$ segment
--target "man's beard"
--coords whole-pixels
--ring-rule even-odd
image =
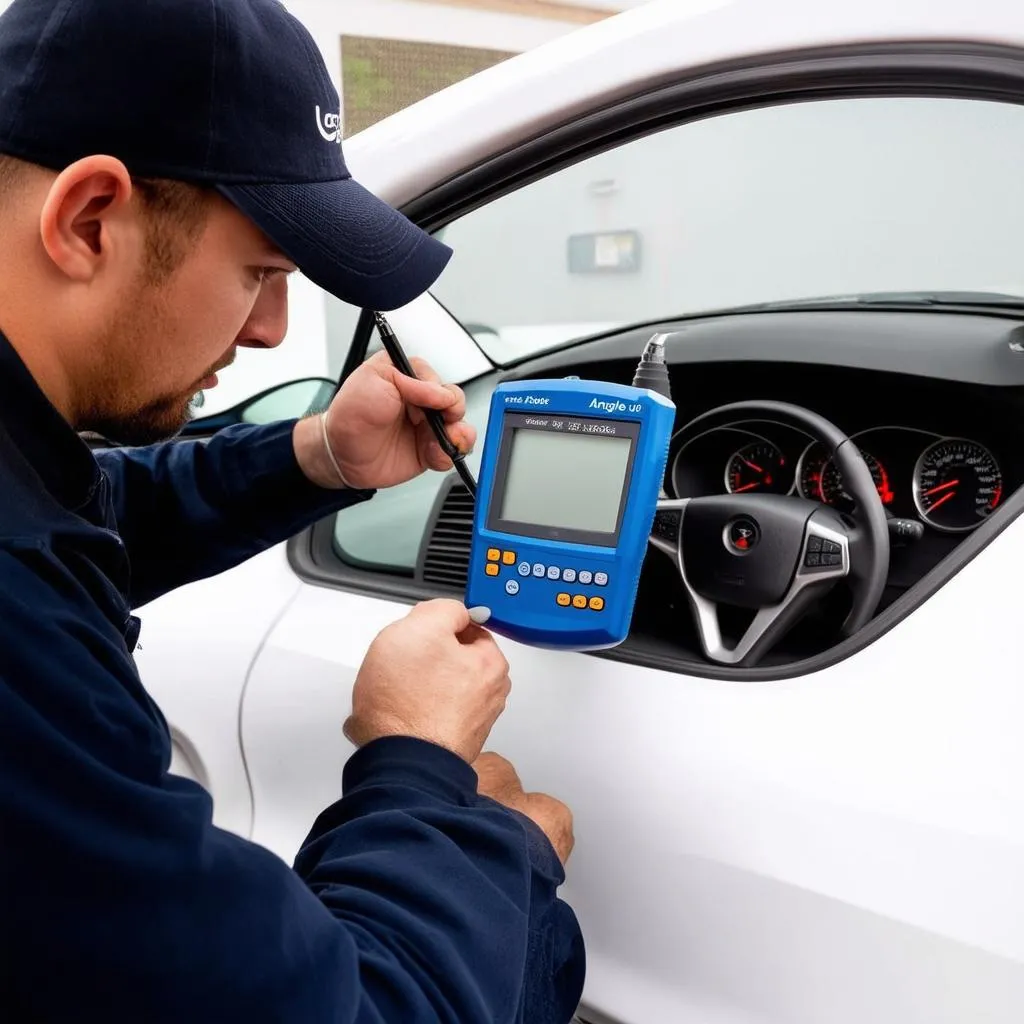
[[[95,409],[79,419],[78,430],[95,432],[110,441],[127,446],[142,446],[174,438],[192,418],[194,393],[190,393],[187,397],[177,396],[158,399],[136,409],[120,411]]]

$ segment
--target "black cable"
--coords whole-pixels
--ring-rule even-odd
[[[450,438],[445,427],[442,414],[436,410],[421,409],[443,452],[451,459],[458,474],[469,491],[471,496],[476,497],[477,484],[469,468],[465,463],[463,454]],[[414,379],[418,379],[395,333],[382,313],[375,312],[374,317],[383,346],[392,362],[400,372]]]

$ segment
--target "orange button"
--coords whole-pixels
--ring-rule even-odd
[[[599,611],[603,609],[604,605],[604,599],[598,596],[590,597],[589,606],[591,610]]]
[[[498,565],[494,563],[489,563],[485,565],[486,574],[490,576],[497,576],[500,570]]]
[[[572,603],[575,608],[586,608],[587,604],[587,600],[586,595],[578,594],[573,596]]]
[[[499,549],[492,548],[487,550],[487,561],[492,562],[497,562],[500,558],[501,553]]]
[[[516,553],[513,551],[504,551],[502,554],[502,560],[505,565],[513,565],[516,561]]]
[[[556,598],[558,605],[565,607],[569,606],[571,599],[569,594],[565,593],[559,593]]]

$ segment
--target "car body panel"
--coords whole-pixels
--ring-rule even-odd
[[[180,760],[172,769],[201,781],[214,798],[214,824],[242,835],[251,833],[253,808],[239,728],[242,697],[249,671],[274,621],[299,590],[299,583],[287,562],[284,546],[277,546],[257,556],[229,572],[178,589],[139,609],[142,626],[140,644],[134,655],[144,685],[163,711],[179,750],[174,751]]]
[[[1017,608],[1008,591],[1005,565],[1024,563],[1024,522],[1018,520],[921,608],[876,642],[823,672],[771,683],[726,682],[646,669],[597,657],[537,650],[500,638],[511,667],[513,694],[487,745],[514,760],[527,788],[553,790],[573,808],[577,840],[564,893],[579,914],[588,942],[587,1002],[629,1024],[661,1019],[716,1024],[743,1020],[841,1024],[1020,1020],[1024,999],[1024,747],[1006,723],[1024,720],[1024,692],[1017,672]],[[243,734],[257,807],[255,839],[288,858],[321,809],[340,794],[341,768],[352,749],[340,733],[358,666],[376,632],[406,612],[403,605],[305,584],[268,637],[247,688]]]

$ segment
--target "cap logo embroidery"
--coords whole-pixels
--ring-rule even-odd
[[[320,105],[316,105],[316,117],[318,130],[325,141],[341,144],[342,136],[341,118],[339,114],[327,112],[321,117]]]

